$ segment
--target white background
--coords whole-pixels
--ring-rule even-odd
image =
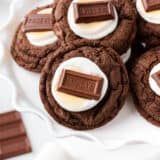
[[[160,160],[160,149],[159,147],[155,147],[148,145],[129,145],[116,150],[110,151],[104,150],[98,146],[97,147],[94,143],[87,141],[81,140],[78,138],[73,137],[63,140],[59,140],[60,143],[73,155],[74,159],[81,160],[90,160],[94,159],[99,160],[107,160],[105,159],[114,160],[147,160]],[[33,152],[30,154],[13,158],[10,160],[30,160],[34,159],[35,154],[37,154],[43,145],[44,144],[50,141],[53,141],[53,143],[56,143],[54,139],[50,133],[49,133],[45,124],[42,120],[30,114],[23,114],[23,116],[28,133],[32,144]],[[4,81],[0,80],[0,113],[5,107],[9,107],[10,103],[10,90],[7,86]],[[12,0],[0,0],[0,25],[4,25],[3,24],[7,19],[7,17],[9,13],[9,4]]]

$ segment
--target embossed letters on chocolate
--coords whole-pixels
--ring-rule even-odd
[[[105,20],[114,19],[114,14],[113,5],[111,3],[104,1],[99,1],[101,2],[84,3],[74,3],[73,5],[74,9],[75,21],[77,23],[87,23],[97,21],[101,21]]]
[[[89,99],[94,99],[98,100],[100,98],[101,94],[102,87],[103,83],[103,78],[82,73],[69,70],[63,70],[62,72],[58,86],[58,91],[59,91],[76,96]]]
[[[28,17],[26,17],[23,27],[24,32],[32,32],[45,31],[49,31],[53,29],[53,20],[51,15],[49,14],[33,14],[29,15]]]

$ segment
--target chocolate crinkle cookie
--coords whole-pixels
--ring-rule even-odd
[[[119,56],[113,49],[100,46],[98,43],[91,43],[87,45],[79,42],[74,42],[72,43],[60,48],[56,53],[57,54],[51,56],[48,60],[42,72],[40,83],[40,91],[41,99],[46,109],[49,113],[56,121],[65,126],[73,129],[80,130],[85,130],[92,129],[103,126],[114,118],[118,113],[122,107],[128,94],[128,90],[129,82],[127,72],[125,66],[122,62]]]
[[[56,22],[54,26],[54,29],[58,37],[62,40],[66,42],[71,42],[76,40],[85,42],[86,44],[91,41],[98,43],[106,47],[110,47],[117,51],[121,55],[127,52],[131,45],[136,33],[136,11],[131,1],[127,0],[111,0],[111,5],[112,15],[108,15],[109,21],[108,19],[99,21],[99,19],[93,20],[95,15],[96,9],[98,10],[100,5],[94,1],[94,5],[87,7],[82,5],[75,6],[75,2],[80,4],[84,2],[84,4],[92,2],[91,1],[77,0],[59,0],[57,4],[56,9],[54,15]],[[79,11],[83,11],[83,8],[85,12],[92,13],[88,15],[87,14],[88,18],[83,18],[83,13],[76,13]],[[92,22],[89,16],[92,16]],[[78,14],[81,17],[77,17]]]
[[[160,126],[160,47],[158,47],[148,51],[139,58],[137,60],[133,66],[132,69],[130,76],[131,82],[131,90],[136,108],[144,118],[155,125]]]
[[[139,38],[140,41],[145,44],[147,49],[160,45],[160,13],[160,5],[158,0],[156,1],[138,0],[132,0],[133,3],[137,11],[138,15],[137,26],[138,30],[137,34]]]
[[[24,19],[18,27],[14,37],[13,40],[11,48],[11,53],[13,57],[17,64],[30,71],[37,72],[41,72],[42,69],[49,55],[53,53],[61,44],[61,43],[58,39],[53,30],[54,18],[53,20],[52,12],[54,12],[56,2],[54,5],[50,5],[38,8],[30,12]]]

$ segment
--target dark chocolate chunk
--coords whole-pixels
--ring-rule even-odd
[[[19,113],[15,111],[10,112],[1,114],[0,115],[0,160],[3,159],[8,158],[26,153],[31,152],[31,148],[29,140],[27,136],[27,134],[21,117]]]
[[[53,29],[53,20],[51,15],[49,14],[30,14],[32,15],[27,16],[24,23],[23,27],[23,31],[26,32],[32,32],[45,31],[49,31]]]
[[[159,71],[155,73],[150,76],[156,81],[156,82],[159,87],[160,87],[160,71]]]
[[[146,11],[147,12],[148,12],[160,9],[160,0],[142,0],[144,7]]]
[[[101,91],[103,83],[103,78],[98,77],[73,71],[64,69],[62,72],[58,86],[58,91],[59,91],[76,96],[89,99],[94,99],[98,100],[99,99],[101,95]]]
[[[114,19],[115,16],[114,13],[113,5],[111,3],[104,1],[99,1],[101,2],[84,3],[74,3],[73,5],[74,9],[75,21],[77,23],[87,23],[91,22],[107,20]]]

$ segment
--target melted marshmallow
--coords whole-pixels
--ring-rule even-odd
[[[104,97],[107,91],[108,87],[108,80],[106,76],[98,66],[90,60],[86,58],[78,57],[76,58],[72,58],[60,64],[56,71],[52,81],[52,94],[55,99],[60,106],[66,110],[74,112],[84,111],[92,108],[96,106]],[[92,75],[98,76],[103,78],[104,80],[102,89],[101,96],[99,100],[93,100],[82,98],[64,93],[57,91],[58,83],[63,69],[68,69],[79,72]]]
[[[51,44],[57,41],[58,39],[54,32],[52,31],[46,31],[42,32],[27,32],[26,34],[27,38],[32,45],[37,46],[43,46]],[[46,8],[48,9],[44,9],[38,12],[38,14],[51,14],[52,12],[52,8]]]
[[[114,6],[115,19],[111,20],[107,20],[98,22],[86,23],[75,23],[74,13],[73,4],[73,3],[78,2],[93,2],[93,0],[78,0],[73,0],[68,10],[68,22],[71,29],[75,34],[83,38],[89,39],[92,40],[100,39],[108,35],[113,32],[116,28],[118,24],[118,15],[116,10]],[[96,0],[94,0],[94,1],[98,1]]]

